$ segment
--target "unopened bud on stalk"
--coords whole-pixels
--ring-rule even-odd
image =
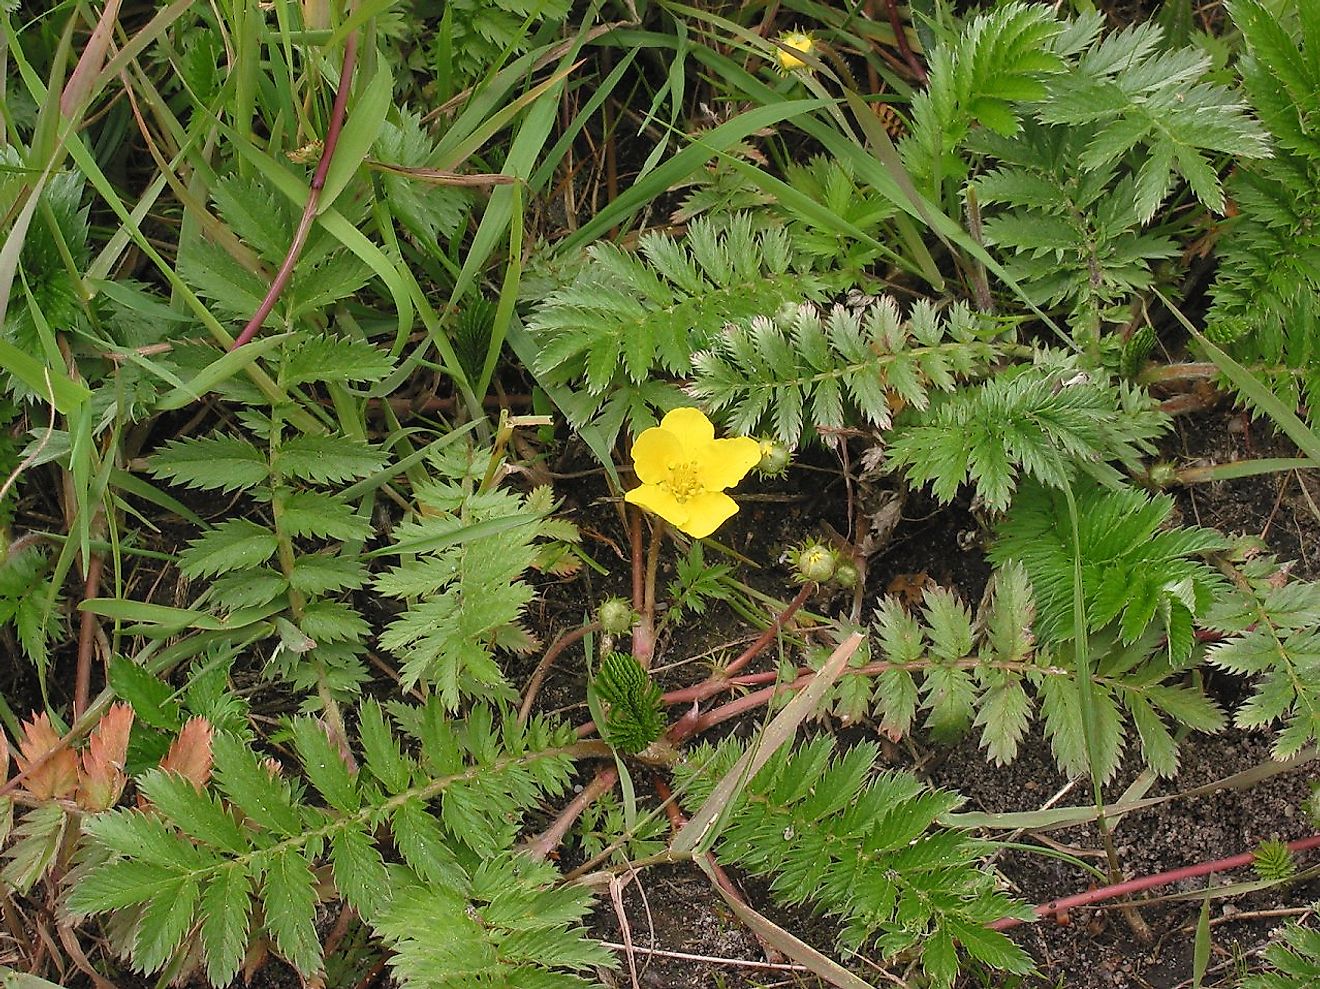
[[[757,471],[764,476],[776,477],[784,473],[790,463],[790,452],[787,446],[781,442],[771,439],[764,439],[759,441],[761,458],[756,467]]]
[[[1173,464],[1161,461],[1154,464],[1148,469],[1147,477],[1150,484],[1158,490],[1164,490],[1178,484],[1179,476],[1177,467]]]
[[[850,590],[856,587],[860,579],[860,573],[856,563],[846,557],[839,555],[836,560],[834,579],[835,583],[845,590]]]
[[[619,597],[611,597],[602,602],[598,609],[597,617],[602,630],[607,633],[615,635],[622,635],[631,629],[636,619],[636,615],[627,601]]]
[[[826,583],[834,577],[837,569],[837,559],[833,550],[819,542],[808,542],[795,552],[794,559],[798,579],[804,582]]]

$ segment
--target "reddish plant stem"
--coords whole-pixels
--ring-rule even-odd
[[[800,689],[812,680],[812,676],[806,676],[792,682],[772,685],[730,701],[702,715],[694,710],[674,724],[667,735],[668,740],[675,744],[727,720],[768,703],[780,692]]]
[[[653,660],[655,647],[655,627],[656,585],[659,557],[667,526],[662,519],[653,522],[651,542],[645,556],[641,593],[641,606],[637,609],[639,616],[632,633],[632,655],[643,669],[649,669]],[[634,599],[637,599],[637,551],[641,544],[640,521],[634,544]]]
[[[668,704],[692,702],[695,707],[671,727],[665,738],[673,745],[692,736],[769,702],[780,693],[805,688],[818,673],[810,668],[798,668],[796,680],[777,683],[734,699],[704,714],[697,712],[695,703],[722,689],[732,686],[745,686],[778,678],[779,673],[758,673],[714,683],[708,681],[693,688],[686,688],[663,695],[662,700]],[[948,665],[954,668],[964,669],[992,667],[998,669],[1064,674],[1065,670],[1041,667],[1030,663],[987,663],[978,659],[966,659]],[[897,663],[878,661],[860,667],[844,669],[844,676],[873,676],[895,669],[923,669],[935,664],[929,662]]]
[[[776,682],[782,675],[777,671],[768,671],[718,680],[708,680],[698,684],[665,693],[661,699],[669,706],[703,701],[725,690]],[[1052,667],[1042,667],[1029,663],[1009,663],[989,664],[979,659],[967,659],[950,664],[954,668],[965,669],[991,666],[998,669],[1066,675],[1068,671]],[[895,669],[926,669],[932,664],[927,661],[900,663],[877,661],[860,667],[845,669],[844,675],[876,675]],[[806,686],[817,672],[809,667],[801,667],[796,670],[797,679],[776,684],[767,690],[751,695],[768,699],[770,690],[796,690]]]
[[[618,769],[612,765],[598,770],[596,775],[569,804],[564,807],[548,827],[524,846],[524,850],[535,859],[544,860],[558,847],[573,825],[590,804],[614,787],[618,779]]]
[[[358,38],[356,31],[349,34],[345,42],[344,56],[338,85],[319,163],[311,181],[308,197],[299,224],[284,260],[264,298],[233,344],[231,349],[237,349],[252,340],[257,334],[290,280],[314,222],[322,190],[335,152],[346,114],[346,106],[356,63]]]
[[[776,636],[782,628],[803,605],[819,586],[814,582],[809,581],[804,583],[796,596],[790,602],[773,620],[770,626],[741,654],[725,667],[719,679],[727,680],[746,666],[749,662],[763,651]]]
[[[73,712],[75,719],[81,716],[87,709],[90,699],[91,671],[96,631],[96,617],[91,611],[83,611],[80,620],[79,639],[75,677]],[[83,594],[84,600],[98,597],[103,564],[103,555],[97,551],[89,555]]]
[[[895,34],[897,46],[904,60],[918,81],[924,86],[928,80],[926,71],[911,49],[897,7],[896,0],[884,0],[890,22]]]
[[[1033,908],[1036,915],[1042,917],[1063,912],[1071,908],[1084,906],[1214,873],[1231,871],[1251,864],[1256,859],[1253,851],[1146,876],[1050,901]],[[1291,852],[1296,853],[1320,847],[1320,833],[1309,837],[1288,842],[1287,846]],[[1006,930],[1024,922],[1020,919],[1007,916],[986,926],[994,930]]]
[[[686,824],[686,820],[667,782],[661,777],[655,774],[652,778],[657,795],[660,799],[672,830],[676,833]]]
[[[632,572],[632,608],[639,614],[644,610],[644,583],[645,563],[641,513],[640,509],[633,508],[629,511],[630,521],[629,531],[630,537]]]
[[[600,622],[591,622],[576,629],[560,635],[546,651],[529,680],[518,712],[518,723],[524,726],[529,718],[532,706],[544,680],[553,663],[565,650],[590,634],[601,630]]]
[[[806,601],[817,585],[813,583],[806,583],[793,600],[773,620],[771,626],[720,673],[696,685],[664,694],[661,701],[670,706],[682,703],[698,702],[734,687],[777,680],[779,673],[772,672],[736,677],[729,676],[743,667],[765,649],[777,633]],[[594,721],[589,721],[576,728],[578,737],[587,737],[597,730]],[[812,673],[808,667],[798,672],[803,675]],[[633,644],[636,650],[636,637]],[[684,733],[680,738],[688,737]],[[677,725],[670,729],[671,733]]]
[[[1216,378],[1222,373],[1216,364],[1209,362],[1188,363],[1153,366],[1141,372],[1138,376],[1139,383],[1146,385],[1166,382],[1203,380]]]
[[[377,980],[385,968],[389,961],[390,956],[388,952],[378,959],[357,983],[356,989],[366,989]]]

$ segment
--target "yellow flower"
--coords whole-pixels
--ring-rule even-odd
[[[807,63],[784,49],[786,48],[809,54],[814,51],[815,43],[810,34],[799,31],[791,31],[780,36],[778,40],[780,45],[785,47],[778,48],[776,54],[780,68],[785,72],[794,71],[806,67]]]
[[[738,506],[723,490],[737,484],[761,459],[760,445],[753,439],[744,437],[715,440],[713,425],[699,409],[679,407],[665,415],[659,426],[646,429],[636,439],[632,451],[636,474],[642,485],[625,493],[625,500],[659,516],[689,535],[699,538],[709,535],[737,511]]]

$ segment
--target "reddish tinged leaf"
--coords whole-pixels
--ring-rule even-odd
[[[60,113],[68,118],[72,118],[83,109],[83,105],[90,95],[97,75],[101,72],[109,45],[113,38],[113,33],[122,0],[109,0],[91,35],[74,71],[69,78],[60,100]]]
[[[359,767],[350,745],[342,730],[336,730],[325,718],[317,718],[317,723],[330,743],[336,750],[348,771],[355,775],[358,771]]]
[[[191,781],[199,791],[205,787],[210,778],[212,766],[212,725],[203,717],[195,717],[187,722],[160,765],[160,769],[178,773]]]
[[[95,812],[106,810],[114,806],[122,794],[126,781],[124,766],[134,715],[132,706],[117,702],[100,719],[89,740],[89,744],[82,754],[82,770],[77,793],[77,803],[86,810]]]
[[[40,800],[64,797],[74,790],[78,781],[78,762],[76,754],[62,742],[46,714],[42,713],[23,724],[23,735],[19,740],[20,755],[15,757],[20,772],[26,773],[24,788],[33,796]]]

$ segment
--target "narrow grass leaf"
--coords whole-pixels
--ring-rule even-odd
[[[348,115],[340,134],[334,157],[328,170],[317,207],[318,215],[330,208],[369,154],[371,148],[378,136],[392,102],[394,87],[393,75],[388,58],[378,54],[376,61],[376,71]]]
[[[1213,362],[1230,380],[1236,389],[1258,409],[1272,419],[1275,423],[1311,461],[1320,462],[1320,437],[1274,394],[1267,385],[1203,335],[1163,293],[1156,288],[1155,292],[1178,321],[1198,342]]]
[[[171,411],[183,408],[201,400],[205,395],[230,378],[243,371],[260,357],[278,346],[290,334],[279,334],[260,338],[237,350],[229,351],[197,373],[192,379],[164,394],[156,403],[155,408],[159,411]]]
[[[761,940],[782,952],[786,956],[806,967],[818,976],[841,989],[875,989],[872,985],[854,975],[824,954],[759,913],[743,901],[730,895],[717,880],[708,856],[700,854],[695,857],[696,862],[712,881],[712,885],[739,920]]]
[[[674,837],[670,847],[675,854],[692,853],[704,844],[708,845],[717,820],[748,781],[752,779],[779,748],[793,737],[802,721],[811,714],[864,640],[862,633],[853,633],[837,647],[808,685],[791,700],[764,729],[758,743],[750,746],[713,789],[703,805]]]

